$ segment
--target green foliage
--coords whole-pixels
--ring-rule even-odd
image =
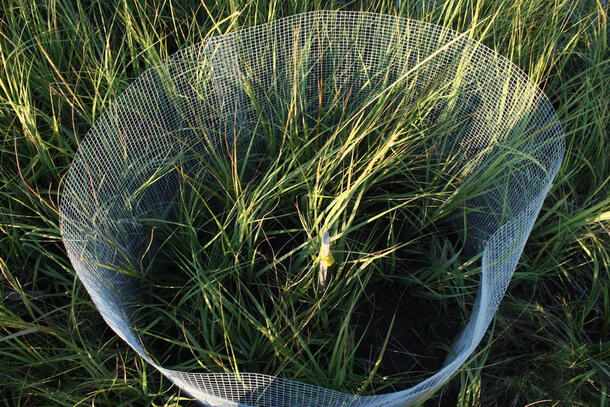
[[[72,270],[59,236],[58,205],[63,177],[86,130],[134,78],[175,51],[209,37],[312,9],[344,9],[382,12],[436,23],[461,31],[509,58],[542,86],[558,111],[568,141],[565,160],[536,224],[486,343],[443,390],[429,400],[434,405],[607,405],[610,350],[610,176],[608,128],[609,61],[607,7],[603,1],[494,1],[346,2],[245,0],[190,3],[118,1],[114,2],[55,1],[42,3],[2,0],[0,23],[0,399],[7,405],[184,405],[188,403],[163,376],[144,362],[107,327]],[[415,374],[386,378],[379,369],[374,376],[354,350],[364,336],[346,324],[364,295],[358,284],[376,276],[383,293],[383,278],[391,278],[400,257],[421,257],[422,267],[414,265],[405,284],[428,306],[435,303],[439,314],[463,321],[471,309],[477,276],[476,259],[467,260],[453,243],[421,225],[441,227],[449,211],[437,202],[446,201],[458,208],[460,201],[441,163],[418,155],[417,129],[405,133],[404,124],[414,122],[397,104],[395,114],[381,121],[381,102],[357,117],[359,141],[372,156],[350,155],[341,141],[350,135],[323,122],[309,129],[312,140],[324,145],[324,155],[315,143],[296,151],[288,138],[276,147],[286,159],[266,163],[259,176],[266,182],[248,182],[237,160],[222,172],[234,189],[215,199],[221,208],[212,226],[192,223],[198,195],[211,192],[194,179],[182,192],[184,217],[174,224],[160,225],[157,233],[191,282],[181,291],[183,281],[150,281],[156,312],[166,310],[155,320],[143,308],[144,334],[167,353],[158,353],[159,360],[180,367],[269,370],[346,390],[369,392],[403,387],[418,379]],[[323,230],[331,231],[337,264],[332,273],[355,276],[345,287],[331,281],[326,290],[295,290],[284,269],[304,270],[294,279],[312,277],[308,243],[317,240]],[[390,202],[384,188],[405,160],[421,170],[430,183],[425,191],[406,190],[400,201]],[[429,315],[413,314],[411,324],[425,328],[437,348],[445,347],[446,326],[430,324]],[[413,221],[406,226],[395,222],[357,223],[372,211],[390,219],[398,212]],[[217,274],[197,273],[209,269],[206,255],[222,255],[226,264],[215,263]],[[297,228],[310,236],[288,245],[277,245]],[[378,338],[376,344],[387,352],[398,347],[391,336]],[[391,225],[407,228],[413,240],[400,241]],[[280,259],[265,270],[266,284],[253,284],[267,262],[272,258]],[[260,306],[253,312],[234,306],[245,299]],[[282,205],[266,198],[269,193],[289,197]],[[376,184],[366,199],[347,199]],[[299,126],[298,116],[286,118],[287,128]],[[233,281],[237,267],[249,281]],[[276,302],[266,304],[261,295],[271,293]],[[286,332],[293,333],[287,343],[268,339],[286,337]],[[374,172],[365,164],[373,160],[379,164]],[[170,326],[189,327],[174,335]],[[416,216],[427,207],[428,221]],[[411,371],[423,374],[427,370],[415,365]],[[200,312],[207,306],[219,314]],[[172,299],[180,291],[182,304]],[[297,312],[304,302],[309,312]],[[365,236],[385,236],[379,241]]]

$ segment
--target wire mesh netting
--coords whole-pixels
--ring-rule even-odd
[[[397,17],[360,12],[319,11],[292,16],[271,23],[213,38],[175,54],[164,63],[147,70],[100,116],[82,142],[67,175],[61,202],[61,231],[70,260],[105,321],[133,349],[186,392],[210,406],[401,406],[421,400],[448,380],[467,359],[482,338],[509,283],[537,215],[562,160],[564,149],[563,133],[550,101],[514,64],[466,36],[438,26]],[[468,246],[481,254],[481,272],[476,300],[468,323],[455,340],[442,368],[416,385],[397,392],[375,395],[350,394],[284,377],[244,372],[194,373],[165,369],[145,348],[134,317],[139,301],[143,301],[141,271],[151,250],[149,219],[173,220],[185,180],[197,179],[220,189],[218,175],[210,169],[214,162],[249,161],[246,172],[259,173],[261,157],[279,154],[275,140],[282,137],[286,115],[299,115],[315,124],[321,112],[337,106],[344,112],[370,113],[383,104],[421,110],[418,128],[435,134],[423,148],[423,154],[453,163],[446,170],[459,181],[458,190],[472,193],[466,201],[462,222]],[[349,119],[340,115],[334,119],[339,125]]]

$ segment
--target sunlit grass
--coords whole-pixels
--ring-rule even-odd
[[[549,399],[548,404],[606,405],[608,397],[610,289],[608,105],[610,66],[608,43],[607,5],[600,1],[451,1],[337,3],[256,1],[199,3],[185,7],[168,3],[143,2],[91,3],[61,1],[44,4],[6,2],[0,20],[0,269],[2,276],[0,308],[0,398],[8,405],[184,405],[180,395],[161,375],[140,358],[107,327],[72,270],[58,234],[58,205],[62,179],[83,135],[101,113],[141,72],[177,51],[203,39],[311,9],[336,8],[375,11],[419,19],[454,28],[486,44],[521,67],[551,98],[567,134],[566,158],[530,238],[487,342],[480,346],[477,354],[433,400],[430,405],[524,405]],[[470,311],[478,273],[476,258],[470,260],[450,241],[423,227],[416,214],[427,207],[428,224],[442,224],[463,199],[444,178],[443,163],[416,155],[418,137],[405,137],[403,145],[384,152],[389,139],[376,137],[372,157],[363,156],[353,164],[340,141],[346,134],[335,127],[308,129],[314,144],[261,167],[260,175],[290,199],[278,206],[266,198],[264,184],[247,182],[237,160],[221,170],[232,189],[216,198],[223,208],[213,225],[187,223],[197,217],[197,195],[207,191],[201,182],[184,183],[182,220],[165,225],[166,245],[191,283],[185,286],[150,280],[157,305],[167,303],[166,312],[140,329],[155,335],[159,360],[177,365],[230,371],[248,368],[301,378],[348,391],[391,390],[390,384],[402,388],[425,369],[413,365],[412,374],[401,377],[368,376],[377,358],[368,365],[349,352],[363,335],[331,320],[345,320],[364,293],[357,287],[372,276],[383,281],[393,281],[401,256],[422,259],[401,284],[418,288],[417,295],[439,305],[439,313],[464,320]],[[388,202],[383,187],[392,174],[367,170],[370,159],[379,160],[379,168],[404,171],[395,165],[400,160],[422,168],[428,189]],[[310,251],[324,230],[331,232],[336,263],[326,290],[318,290]],[[396,134],[414,121],[401,122],[400,109],[384,123],[372,120],[374,113],[360,114],[357,135]],[[298,259],[303,267],[293,278],[310,278],[309,291],[292,290],[295,282],[285,278],[286,270],[296,269]],[[223,254],[224,261],[213,275],[196,272],[210,269],[204,253]],[[252,281],[262,273],[269,277],[263,286],[233,281],[236,268]],[[348,294],[334,285],[333,275],[353,275]],[[166,348],[158,344],[171,333],[154,330],[185,326]],[[351,198],[374,183],[380,187],[373,194],[363,195],[356,208]],[[384,222],[358,223],[373,209],[384,216]],[[261,306],[256,311],[234,306],[246,298]],[[298,229],[304,232],[286,245],[274,243]],[[259,295],[270,292],[277,301],[267,307]],[[284,119],[288,130],[295,130],[298,114]],[[430,338],[446,336],[441,327],[431,325]],[[300,313],[297,306],[304,297],[311,313]],[[271,226],[266,215],[271,209],[280,215]],[[412,322],[430,326],[429,314]],[[251,326],[242,326],[232,315],[241,315]],[[386,352],[399,347],[388,336]],[[323,308],[341,303],[333,316]],[[217,282],[227,281],[240,290],[226,289]],[[399,214],[411,224],[389,221]],[[401,226],[412,238],[398,239]],[[217,303],[212,307],[203,303],[204,295]],[[267,269],[252,267],[275,259]],[[206,243],[196,234],[206,227]],[[352,194],[329,194],[343,188]],[[288,340],[271,342],[269,336]],[[383,334],[377,345],[387,343]],[[332,344],[319,339],[333,337]],[[381,241],[366,236],[385,236]]]

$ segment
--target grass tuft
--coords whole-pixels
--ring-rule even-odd
[[[115,335],[103,321],[72,269],[59,236],[58,210],[63,178],[85,132],[117,96],[142,72],[174,52],[207,38],[316,8],[376,11],[431,22],[462,31],[512,60],[543,88],[557,110],[568,140],[565,159],[526,246],[512,282],[486,341],[446,387],[428,401],[429,405],[607,405],[610,350],[610,197],[608,4],[604,1],[470,0],[400,2],[287,2],[256,0],[179,4],[155,1],[86,2],[61,0],[39,3],[2,0],[0,22],[0,399],[4,405],[188,405],[187,399]],[[172,275],[145,274],[153,301],[140,310],[142,330],[162,363],[184,368],[205,368],[217,371],[267,371],[362,394],[402,388],[432,372],[455,327],[417,311],[419,307],[450,320],[463,321],[469,315],[477,282],[477,258],[470,258],[460,245],[460,236],[446,233],[455,220],[448,217],[464,198],[455,187],[459,181],[444,178],[447,163],[417,154],[421,147],[413,110],[388,95],[362,112],[353,112],[349,127],[332,126],[337,109],[306,119],[282,105],[284,133],[306,132],[313,143],[301,147],[288,136],[277,140],[277,160],[266,161],[255,156],[236,158],[216,172],[226,190],[217,191],[193,178],[183,184],[181,209],[173,223],[156,224],[151,240],[174,258]],[[335,261],[327,287],[318,288],[312,255],[323,231],[330,231]],[[387,191],[400,162],[408,162],[423,189],[404,184],[404,195],[389,201]],[[378,315],[389,293],[414,307],[404,322],[394,312]],[[347,151],[341,141],[354,136],[363,150]],[[381,122],[377,112],[392,101],[395,112]],[[208,224],[197,222],[205,212],[217,214]],[[419,259],[401,273],[402,258]],[[208,272],[212,254],[224,260]],[[302,279],[310,279],[307,290],[294,289]],[[254,307],[234,307],[245,300]],[[390,327],[401,335],[384,335]],[[245,163],[258,163],[251,173]],[[199,203],[213,201],[214,209]],[[423,99],[417,108],[428,108]]]

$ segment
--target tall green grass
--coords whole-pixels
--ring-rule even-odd
[[[63,178],[81,139],[100,113],[145,69],[171,53],[213,35],[221,34],[311,9],[354,9],[390,13],[440,24],[464,32],[510,58],[541,86],[554,103],[567,135],[567,156],[535,226],[487,342],[430,405],[608,405],[610,298],[609,293],[610,246],[608,220],[610,211],[608,124],[608,6],[603,1],[284,2],[246,0],[182,5],[167,2],[51,2],[40,4],[3,0],[0,19],[0,399],[7,405],[183,405],[187,403],[169,382],[137,356],[105,325],[71,268],[58,234],[58,203]],[[359,366],[361,358],[347,351],[353,347],[320,344],[328,358],[326,371],[314,370],[320,362],[313,348],[318,326],[349,342],[363,336],[342,326],[324,327],[323,322],[310,331],[300,328],[314,321],[286,318],[294,315],[294,307],[305,297],[312,305],[338,303],[332,280],[324,291],[312,281],[309,293],[286,290],[290,282],[279,277],[292,258],[315,268],[306,240],[315,248],[323,228],[333,234],[333,253],[339,259],[331,274],[358,270],[359,261],[378,265],[375,275],[392,274],[401,250],[426,257],[429,267],[413,267],[412,279],[431,299],[452,296],[452,286],[474,290],[476,268],[458,262],[452,241],[432,238],[428,247],[416,247],[426,233],[415,225],[408,225],[414,241],[397,241],[390,230],[380,253],[374,242],[359,237],[370,234],[374,222],[343,235],[342,232],[357,225],[349,213],[365,213],[385,199],[381,174],[366,174],[363,182],[378,182],[382,186],[356,209],[347,202],[325,197],[366,172],[366,166],[342,166],[341,160],[326,163],[334,171],[319,171],[300,162],[283,163],[274,174],[268,162],[259,176],[275,176],[279,188],[289,189],[288,176],[301,180],[300,187],[289,192],[296,198],[283,207],[256,195],[256,183],[231,175],[236,191],[251,188],[250,201],[219,201],[224,206],[218,230],[232,230],[236,234],[208,239],[216,253],[238,251],[242,258],[226,267],[245,267],[245,260],[272,259],[275,252],[289,255],[265,271],[270,277],[266,286],[238,285],[247,288],[240,295],[253,297],[271,290],[284,301],[269,311],[262,300],[259,314],[249,316],[261,326],[257,334],[250,337],[260,355],[274,355],[275,366],[265,366],[265,358],[248,358],[251,345],[238,343],[240,332],[229,312],[217,316],[224,328],[204,337],[215,338],[218,348],[233,350],[232,358],[220,359],[209,346],[186,334],[183,343],[174,340],[173,349],[183,349],[177,364],[201,363],[201,367],[241,369],[248,359],[254,368],[317,376],[320,383],[357,391],[407,385],[380,374],[369,381],[367,374],[373,366]],[[205,269],[204,257],[191,258],[186,255],[201,247],[197,227],[186,227],[189,216],[165,231],[178,230],[166,243],[193,280],[203,275],[192,270]],[[223,305],[236,293],[201,280],[182,293],[184,310],[203,307],[200,289]],[[386,202],[388,215],[435,206],[435,199],[446,199],[446,192],[429,185],[429,195],[399,208],[402,202]],[[266,231],[264,208],[285,211],[270,229],[278,234],[265,237],[267,247],[248,246],[241,238]],[[439,312],[466,318],[471,302],[469,295],[438,302]],[[169,281],[156,283],[158,302],[170,305],[164,317],[177,320]],[[429,337],[446,337],[445,327],[428,324],[430,315],[412,315],[412,324],[428,328]],[[289,348],[270,348],[264,337],[290,331],[296,332]],[[291,229],[307,230],[311,236],[285,246],[277,243]],[[194,182],[183,191],[186,210],[206,187]],[[330,141],[325,152],[341,153],[341,145],[332,145],[333,128],[319,130]],[[385,138],[374,148],[389,169],[398,158],[380,154]],[[341,259],[343,247],[360,245],[356,258]],[[424,170],[445,173],[433,163],[419,162]],[[290,356],[297,354],[312,363],[298,366]],[[313,164],[317,148],[300,152]],[[167,322],[150,321],[147,333]],[[404,142],[403,160],[410,152],[407,137]],[[385,136],[391,136],[393,124],[388,120]],[[386,349],[398,349],[389,337]],[[242,232],[233,223],[241,216]],[[386,338],[376,338],[375,345],[383,345]],[[340,304],[358,304],[353,298]]]
[[[405,86],[360,99],[351,92],[345,92],[313,114],[298,109],[311,98],[292,89],[293,98],[278,100],[269,119],[262,113],[254,126],[231,136],[226,143],[207,148],[208,133],[201,135],[205,153],[178,159],[168,168],[179,173],[178,203],[164,220],[144,219],[150,237],[143,279],[148,286],[149,298],[137,302],[142,337],[151,341],[152,354],[184,371],[199,367],[218,372],[261,372],[299,380],[350,392],[368,393],[411,386],[440,367],[453,335],[475,303],[477,263],[461,255],[465,240],[454,228],[461,225],[466,200],[488,188],[484,182],[464,193],[457,153],[441,153],[451,144],[449,136],[459,119],[452,117],[432,123],[423,123],[430,111],[450,104],[435,87],[412,98],[416,82],[409,80]],[[333,262],[326,278],[319,277],[321,237],[325,231],[330,235]],[[426,332],[411,321],[413,315],[428,314],[428,323],[446,332]],[[450,258],[437,265],[435,245]],[[199,177],[198,164],[206,170]]]

